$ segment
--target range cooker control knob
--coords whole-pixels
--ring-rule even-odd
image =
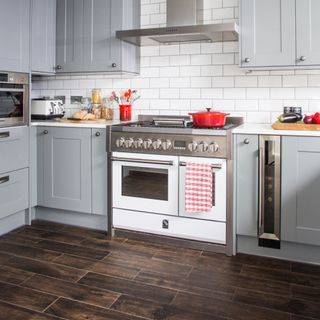
[[[209,145],[209,152],[211,153],[215,153],[219,151],[219,145],[215,143],[213,143]]]
[[[198,148],[200,152],[204,152],[208,151],[208,144],[205,142],[201,142],[198,147]]]
[[[194,152],[196,152],[198,149],[198,143],[194,141],[192,143],[191,141],[188,145],[188,147],[189,151]]]
[[[116,146],[119,148],[124,147],[125,140],[122,136],[121,138],[116,139]]]
[[[144,140],[143,143],[143,148],[145,149],[149,149],[150,148],[152,144],[152,140],[150,139],[146,139],[148,140]]]
[[[153,140],[152,145],[154,150],[156,150],[160,149],[161,145],[162,145],[162,141],[159,139],[158,139],[154,141]]]
[[[138,140],[137,138],[134,142],[134,147],[138,149],[138,148],[142,148],[143,144],[143,141],[140,137]]]
[[[171,140],[168,139],[162,142],[162,148],[163,150],[167,150],[171,149],[172,145],[172,144]]]
[[[128,138],[130,139],[126,139],[125,142],[125,147],[127,148],[131,148],[132,147],[134,142],[133,138]]]

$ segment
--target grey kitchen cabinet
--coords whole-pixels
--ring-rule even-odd
[[[296,33],[297,41],[297,65],[303,66],[320,65],[320,21],[319,17],[320,7],[320,0],[296,0],[296,19],[297,29]]]
[[[83,128],[72,128],[49,127],[39,129],[40,141],[43,145],[40,148],[42,164],[38,167],[43,170],[39,177],[44,180],[41,182],[43,190],[38,199],[38,204],[47,207],[89,213],[91,213],[91,203],[92,199],[91,194],[91,129]]]
[[[262,67],[269,66],[273,67],[282,66],[292,66],[296,64],[295,31],[295,0],[241,0],[240,7],[241,52],[240,63],[241,67]]]
[[[30,16],[30,0],[12,0],[8,1],[0,1],[0,37],[1,41],[0,60],[0,70],[5,71],[25,72],[29,72],[29,44],[30,34],[29,30]]]
[[[314,137],[282,137],[282,195],[281,210],[282,214],[281,221],[281,239],[285,241],[315,245],[320,245],[320,215],[319,210],[320,188],[320,138]]]
[[[236,195],[235,200],[237,223],[236,233],[240,235],[252,236],[257,237],[258,213],[258,158],[259,140],[258,135],[237,135],[235,144],[236,178]]]
[[[0,174],[0,219],[4,218],[10,215],[18,212],[28,208],[29,203],[28,199],[29,195],[28,176],[28,168]]]
[[[106,129],[76,128],[48,127],[39,127],[37,131],[37,174],[38,178],[37,197],[37,204],[45,207],[78,212],[99,215],[107,215],[107,166],[106,143]]]
[[[56,36],[55,38],[56,30],[56,0],[31,0],[31,71],[34,73],[55,73],[55,50]]]
[[[122,29],[139,28],[140,24],[140,0],[57,0],[56,63],[56,73],[88,72],[122,72],[139,73],[139,48],[133,45],[125,43],[115,38],[115,32]]]
[[[92,213],[97,214],[103,215],[107,215],[107,190],[108,186],[107,184],[108,180],[107,173],[107,164],[106,141],[106,129],[92,129]]]
[[[28,167],[29,161],[28,136],[29,138],[28,127],[15,127],[13,128],[0,128],[0,173],[12,171]]]

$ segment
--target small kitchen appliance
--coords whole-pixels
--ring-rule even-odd
[[[61,100],[53,99],[40,98],[38,99],[33,99],[31,103],[31,118],[35,120],[48,120],[56,118],[61,118],[63,117],[65,113],[63,104]]]
[[[212,128],[195,127],[189,116],[162,116],[140,115],[137,122],[115,125],[108,128],[110,140],[107,145],[107,149],[109,156],[109,171],[112,181],[110,191],[109,212],[113,214],[109,218],[109,230],[125,230],[186,239],[209,244],[210,250],[233,254],[232,185],[232,129],[244,122],[241,117],[228,117],[224,127]],[[212,171],[212,207],[210,211],[193,213],[187,212],[185,204],[186,169],[187,163],[210,164]]]

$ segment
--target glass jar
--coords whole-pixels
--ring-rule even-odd
[[[101,103],[101,90],[99,89],[93,89],[92,92],[92,104],[95,104],[100,105]]]
[[[92,104],[92,114],[94,114],[96,120],[97,119],[101,119],[101,109],[100,104]]]

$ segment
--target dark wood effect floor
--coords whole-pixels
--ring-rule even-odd
[[[310,265],[244,255],[240,255],[231,258],[224,255],[188,249],[179,248],[133,240],[117,238],[109,241],[104,233],[47,222],[35,221],[32,226],[16,230],[0,238],[0,319],[13,320],[48,320],[59,319],[82,320],[124,320],[128,319],[181,320],[303,320],[320,319],[320,267]]]

